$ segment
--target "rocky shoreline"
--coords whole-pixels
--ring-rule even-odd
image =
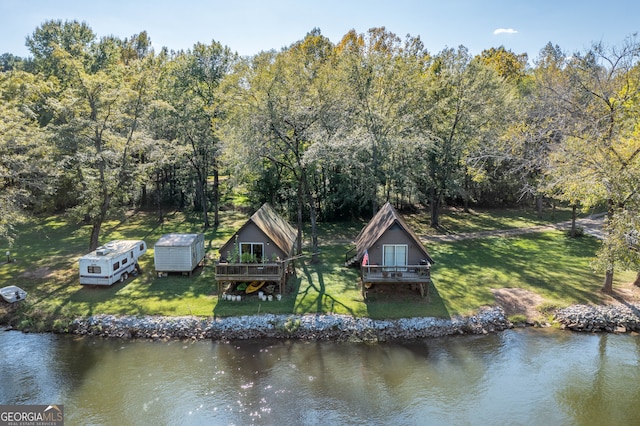
[[[481,309],[476,315],[465,317],[457,317],[449,320],[434,318],[409,318],[393,320],[377,320],[340,315],[278,315],[270,314],[210,319],[191,317],[128,316],[98,315],[74,320],[69,330],[72,334],[84,336],[98,336],[108,338],[161,340],[180,339],[202,340],[206,339],[219,340],[240,340],[266,338],[335,341],[383,341],[404,340],[462,334],[486,334],[501,331],[513,327],[499,307]]]
[[[635,332],[640,332],[640,307],[632,304],[614,304],[610,305],[574,305],[557,311],[554,320],[559,323],[561,328],[574,331],[589,332],[614,332],[618,333]]]
[[[334,341],[358,341],[375,342],[405,340],[467,334],[484,334],[493,333],[520,326],[536,326],[547,327],[552,325],[545,322],[532,322],[525,324],[512,324],[500,306],[482,309],[472,316],[449,319],[426,317],[407,318],[391,320],[377,320],[341,315],[308,314],[304,315],[283,315],[267,314],[248,316],[217,318],[151,316],[120,316],[103,314],[76,319],[63,330],[58,329],[53,332],[85,336],[126,339],[161,340],[240,340],[265,338]],[[606,332],[617,333],[640,332],[640,306],[629,304],[613,304],[609,305],[573,305],[556,311],[553,321],[559,328],[579,332]],[[4,330],[15,329],[10,326]]]

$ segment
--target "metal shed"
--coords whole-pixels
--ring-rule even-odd
[[[179,272],[191,274],[194,269],[198,266],[205,256],[204,241],[204,237],[203,233],[191,234],[170,233],[172,234],[163,234],[154,247],[154,261],[156,272],[160,275],[170,272]]]

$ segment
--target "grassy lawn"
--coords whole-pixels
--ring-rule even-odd
[[[566,207],[558,207],[554,210],[549,208],[544,210],[540,218],[533,209],[518,208],[502,209],[471,209],[467,212],[459,208],[447,208],[440,217],[440,228],[436,230],[430,227],[430,216],[422,212],[404,215],[405,221],[420,235],[443,234],[453,233],[453,234],[529,227],[571,220],[571,209]],[[580,213],[578,217],[588,216]]]
[[[173,232],[200,232],[199,217],[175,213],[167,215],[161,224],[153,214],[137,213],[108,222],[103,229],[102,243],[115,239],[145,239],[150,249],[141,259],[142,274],[121,284],[97,288],[81,286],[78,282],[77,258],[86,253],[90,228],[67,223],[59,216],[38,219],[21,228],[12,252],[17,262],[0,264],[0,286],[16,284],[29,292],[28,300],[19,306],[16,326],[35,328],[63,327],[67,319],[99,313],[172,316],[193,315],[205,317],[267,313],[331,313],[384,318],[423,316],[447,317],[470,313],[482,306],[495,304],[491,288],[518,287],[538,293],[549,303],[560,305],[601,302],[601,276],[593,273],[589,264],[600,242],[589,236],[571,240],[558,231],[507,238],[489,238],[438,244],[427,248],[436,262],[432,271],[433,284],[428,298],[422,299],[415,293],[381,294],[364,301],[358,285],[358,270],[343,268],[344,254],[364,223],[337,223],[320,226],[320,263],[311,265],[308,257],[297,261],[296,275],[288,285],[288,291],[280,302],[261,302],[255,297],[236,302],[218,300],[212,259],[218,256],[217,250],[246,220],[247,216],[238,212],[222,212],[222,227],[205,231],[208,261],[191,278],[177,274],[157,279],[153,266],[153,246],[162,234]],[[475,230],[495,223],[473,212],[465,228]],[[514,214],[505,214],[492,220],[502,224],[533,223],[533,219],[516,219]],[[614,287],[632,281],[633,274],[616,274]]]

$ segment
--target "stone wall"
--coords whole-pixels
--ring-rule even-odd
[[[436,318],[409,318],[393,320],[374,320],[367,318],[359,318],[343,315],[275,315],[271,314],[209,319],[193,317],[125,316],[99,315],[76,319],[71,326],[70,332],[79,335],[129,339],[151,339],[155,340],[178,339],[187,339],[198,340],[203,339],[226,340],[266,338],[343,341],[385,341],[434,337],[461,334],[485,334],[504,330],[513,327],[500,307],[481,309],[476,315],[465,317],[457,317],[449,320]]]
[[[574,305],[557,311],[555,315],[555,319],[563,328],[575,331],[598,332],[617,332],[622,333],[632,331],[640,331],[640,307],[628,304],[616,304],[612,305]]]

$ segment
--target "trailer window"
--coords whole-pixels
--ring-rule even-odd
[[[139,248],[141,252],[144,251],[144,243],[141,243],[139,247]]]
[[[113,265],[113,269],[114,271],[118,270],[120,266],[120,262],[115,262]]]
[[[101,273],[101,267],[99,266],[88,266],[87,271],[89,273],[94,273],[98,274]]]
[[[125,257],[124,259],[123,257],[122,264],[123,265],[125,265],[128,261],[129,260]]]

